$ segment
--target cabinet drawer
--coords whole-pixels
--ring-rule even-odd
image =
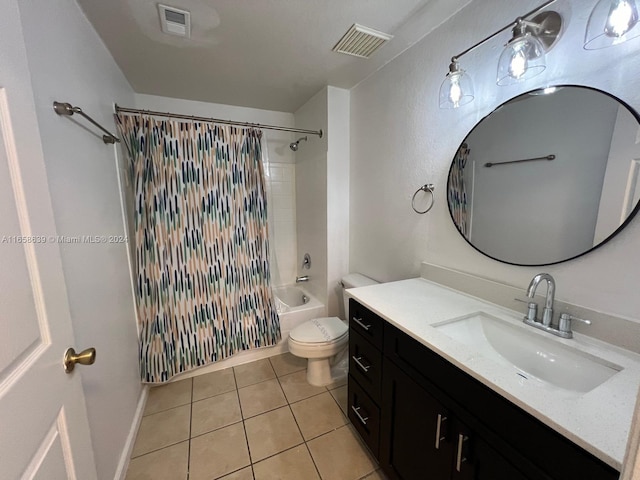
[[[352,330],[359,333],[376,347],[382,351],[383,328],[384,320],[380,317],[361,305],[353,299],[349,299],[349,325]]]
[[[361,387],[371,396],[373,400],[379,403],[380,398],[382,371],[382,353],[366,340],[362,336],[352,329],[349,336],[349,371],[353,378],[355,378]]]
[[[348,417],[351,422],[376,459],[378,459],[379,449],[379,440],[380,412],[379,408],[371,398],[358,384],[350,374],[348,384]]]

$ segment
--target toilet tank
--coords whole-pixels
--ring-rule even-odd
[[[346,319],[349,320],[348,315],[348,296],[344,292],[345,289],[368,286],[380,283],[366,276],[359,273],[349,273],[342,278],[343,296],[343,300],[345,316]]]

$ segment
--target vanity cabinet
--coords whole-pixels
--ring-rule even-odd
[[[429,479],[430,480],[616,480],[618,472],[469,375],[351,298],[350,303],[349,377],[348,384],[348,417],[389,478],[393,480]]]
[[[386,362],[385,367],[383,407],[384,412],[381,429],[381,441],[379,461],[387,475],[394,480],[425,479],[478,480],[523,480],[548,477],[528,477],[496,451],[475,432],[457,418],[453,412],[391,362]]]

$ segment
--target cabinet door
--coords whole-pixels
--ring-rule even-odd
[[[451,480],[529,480],[529,477],[524,474],[485,441],[456,419],[452,424],[452,438],[454,446]]]
[[[453,448],[450,431],[451,421],[448,411],[421,387],[389,361],[384,361],[383,373],[382,417],[380,447],[380,460],[384,471],[392,480],[450,480]]]

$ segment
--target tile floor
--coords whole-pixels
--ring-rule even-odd
[[[324,387],[314,387],[306,383],[306,361],[287,353],[281,355],[158,387],[151,388],[127,473],[126,480],[340,480],[384,480],[384,475],[357,436],[346,416],[347,387],[345,382]]]

